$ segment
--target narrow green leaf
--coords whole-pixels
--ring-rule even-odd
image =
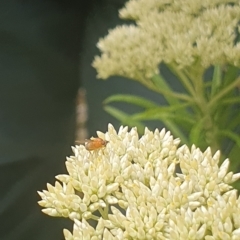
[[[227,137],[235,142],[240,149],[240,136],[237,134],[231,131],[227,130],[221,130],[220,129],[219,134]]]
[[[240,96],[236,96],[238,97],[229,97],[221,101],[221,103],[225,105],[226,103],[226,105],[230,105],[238,103],[240,103]]]
[[[137,105],[144,108],[152,108],[157,107],[159,106],[155,103],[145,98],[134,95],[124,94],[117,94],[115,95],[109,96],[109,97],[105,99],[103,103],[105,104],[115,102],[124,102],[129,103],[135,105]]]
[[[173,92],[173,91],[169,85],[168,85],[166,81],[162,76],[161,74],[157,74],[159,75],[155,75],[152,79],[152,81],[156,87],[157,87],[162,91],[169,92]],[[163,94],[165,98],[168,102],[168,103],[172,105],[179,104],[179,103],[178,99],[175,98],[163,93]]]
[[[240,77],[239,77],[235,79],[230,83],[223,88],[221,88],[221,89],[216,95],[215,94],[211,100],[210,102],[209,100],[208,107],[211,108],[212,108],[219,104],[219,101],[227,96],[227,95],[232,94],[232,93],[236,87],[238,87],[240,84]]]
[[[230,160],[230,170],[233,171],[239,171],[240,162],[239,160],[240,152],[240,148],[236,143],[232,148],[229,154],[228,155],[228,156]]]
[[[189,134],[189,139],[191,144],[193,144],[200,145],[200,144],[202,141],[203,125],[204,119],[199,120],[201,121],[196,122],[196,123],[192,128]]]
[[[143,132],[145,127],[144,126],[143,124],[138,121],[132,119],[131,116],[120,110],[114,107],[110,106],[105,106],[104,109],[107,112],[121,122],[121,124],[126,125],[132,127],[137,127],[139,131],[139,132]]]
[[[211,97],[215,95],[218,91],[218,89],[219,89],[221,85],[222,73],[221,67],[220,65],[216,65],[214,68],[212,83],[211,88]]]
[[[191,115],[187,113],[183,115],[178,112],[176,110],[186,107],[182,105],[178,105],[176,106],[170,106],[160,107],[149,109],[145,111],[136,113],[131,116],[131,118],[138,121],[149,120],[160,120],[162,121],[167,119],[169,120],[171,119],[175,121],[183,121],[188,123],[189,124],[194,124],[195,121],[193,120]]]
[[[179,80],[182,84],[188,93],[193,97],[191,97],[194,101],[195,92],[194,87],[192,83],[195,79],[194,77],[193,79],[189,71],[182,69],[184,70],[179,69],[177,65],[178,64],[170,63],[172,64],[167,64],[168,68],[171,70],[174,75],[178,77]],[[201,76],[201,73],[197,71],[197,73],[195,72],[194,76]],[[196,70],[199,68],[193,68]]]
[[[228,65],[227,67],[226,65],[226,69],[224,74],[223,81],[224,86],[226,86],[230,84],[230,83],[236,79],[239,74],[239,68],[231,65]]]
[[[173,122],[170,120],[163,120],[163,122],[167,129],[169,129],[173,135],[174,136],[180,138],[181,142],[181,143],[185,144],[189,146],[189,142],[185,135],[183,133],[178,126],[179,125],[177,125]]]
[[[240,123],[240,114],[238,114],[238,111],[232,118],[230,122],[228,121],[225,126],[230,130],[234,131],[234,130]]]
[[[145,112],[131,115],[129,115],[122,111],[114,107],[108,106],[107,105],[104,109],[111,115],[117,119],[122,123],[120,124],[131,126],[137,126],[141,133],[144,129],[144,125],[139,121],[150,120],[159,120],[163,122],[167,128],[171,131],[173,135],[180,138],[182,143],[187,144],[188,144],[188,141],[185,136],[180,129],[177,124],[174,123],[167,114],[163,115],[159,115],[159,118],[154,118],[154,116],[149,115],[149,111],[145,116]],[[176,120],[176,116],[171,115],[172,119]],[[142,113],[143,115],[144,116],[140,117]],[[139,115],[139,117],[136,116]]]
[[[152,120],[156,120],[165,121],[172,120],[175,122],[186,122],[184,123],[190,125],[194,124],[194,120],[193,120],[190,118],[184,116],[172,114],[167,112],[162,112],[144,111],[146,112],[142,112],[134,114],[130,117],[135,121],[141,121]]]

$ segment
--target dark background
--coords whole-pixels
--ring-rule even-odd
[[[159,96],[149,91],[136,82],[118,77],[114,77],[106,81],[97,80],[95,71],[91,66],[94,56],[99,53],[96,47],[98,39],[106,35],[109,29],[124,22],[118,18],[118,9],[123,7],[125,0],[94,0],[90,1],[72,0],[1,0],[0,5],[0,240],[7,240],[50,240],[63,239],[62,229],[67,227],[71,230],[72,222],[54,218],[44,215],[36,202],[41,199],[37,194],[38,190],[46,189],[46,182],[54,184],[54,176],[66,171],[64,165],[65,157],[71,154],[71,147],[74,143],[75,131],[75,118],[76,96],[79,86],[86,88],[89,113],[88,128],[90,136],[95,136],[97,130],[106,131],[109,121],[117,128],[120,123],[103,111],[102,102],[106,97],[115,93],[129,93],[147,97],[159,102],[163,101]],[[130,112],[136,109],[128,105],[125,110]],[[156,123],[151,127],[160,127]]]

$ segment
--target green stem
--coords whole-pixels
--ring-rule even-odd
[[[100,213],[103,218],[104,219],[108,219],[108,209],[109,207],[107,203],[107,206],[104,208],[100,208],[98,209]]]
[[[209,108],[210,108],[214,107],[215,103],[216,105],[218,101],[224,96],[232,90],[239,85],[240,85],[240,77],[237,78],[237,79],[227,86],[221,91],[212,98],[209,103]]]
[[[100,219],[98,216],[91,214],[90,219],[97,221]]]
[[[205,133],[205,137],[208,145],[210,145],[213,151],[214,152],[219,149],[219,146],[217,138],[217,131],[212,114],[212,109],[209,107],[208,100],[205,95],[205,91],[203,77],[204,69],[196,63],[193,67],[185,70],[181,71],[176,67],[171,71],[175,71],[175,72],[181,81],[192,96],[196,107],[193,107],[193,109],[200,122],[204,122],[200,126]],[[199,139],[194,139],[195,143],[201,145]]]
[[[203,129],[205,132],[206,143],[210,146],[213,152],[216,152],[220,147],[218,143],[217,132],[217,127],[214,123],[213,110],[209,105],[209,103],[207,99],[206,100],[205,92],[202,87],[203,87],[202,84],[197,84],[196,87],[196,96],[198,108],[200,109],[200,113],[201,117],[204,122],[202,126],[203,126]],[[200,78],[199,81],[203,82],[202,78],[201,80]]]
[[[190,81],[184,73],[184,72],[179,69],[178,68],[177,66],[172,63],[167,65],[172,72],[175,73],[175,74],[183,84],[187,90],[191,95],[192,96],[194,97],[195,96],[195,92],[193,87]]]

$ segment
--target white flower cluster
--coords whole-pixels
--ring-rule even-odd
[[[45,209],[41,210],[48,215],[68,217],[74,221],[73,233],[65,229],[64,234],[66,240],[98,239],[119,240],[141,240],[180,240],[191,239],[198,240],[202,239],[209,240],[219,239],[226,240],[235,240],[240,239],[240,199],[235,191],[229,184],[239,179],[240,175],[228,172],[229,160],[225,160],[219,168],[219,151],[212,156],[209,148],[204,153],[194,146],[190,150],[187,146],[178,147],[180,141],[164,130],[160,131],[157,129],[153,132],[146,128],[143,136],[139,137],[136,127],[130,130],[126,127],[120,127],[118,132],[109,124],[107,133],[97,132],[98,137],[108,141],[105,148],[89,151],[82,145],[73,147],[74,155],[67,159],[66,164],[68,174],[56,176],[58,180],[54,186],[47,184],[48,189],[38,193],[42,199],[39,203]],[[97,227],[92,227],[89,223],[90,218],[97,221]]]
[[[240,33],[240,27],[239,23],[240,15],[240,0],[135,0],[130,0],[120,12],[121,18],[131,19],[135,21],[136,25],[125,25],[117,27],[109,32],[107,36],[99,41],[98,46],[102,53],[101,57],[97,56],[92,64],[97,70],[99,78],[105,79],[113,75],[118,75],[141,81],[145,81],[154,76],[159,70],[159,65],[161,62],[187,69],[197,65],[198,68],[206,68],[211,65],[228,63],[240,67],[240,43],[237,39]]]

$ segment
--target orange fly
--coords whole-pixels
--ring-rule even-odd
[[[85,145],[85,148],[89,151],[97,150],[102,148],[106,147],[106,146],[108,142],[109,141],[104,140],[100,138],[96,138],[92,137],[89,139],[85,139],[85,141],[74,141],[77,143],[83,145]]]
[[[106,147],[106,146],[108,142],[109,141],[104,140],[100,138],[95,138],[91,137],[93,138],[87,139],[85,141],[85,146],[88,151],[91,151],[100,149]]]

